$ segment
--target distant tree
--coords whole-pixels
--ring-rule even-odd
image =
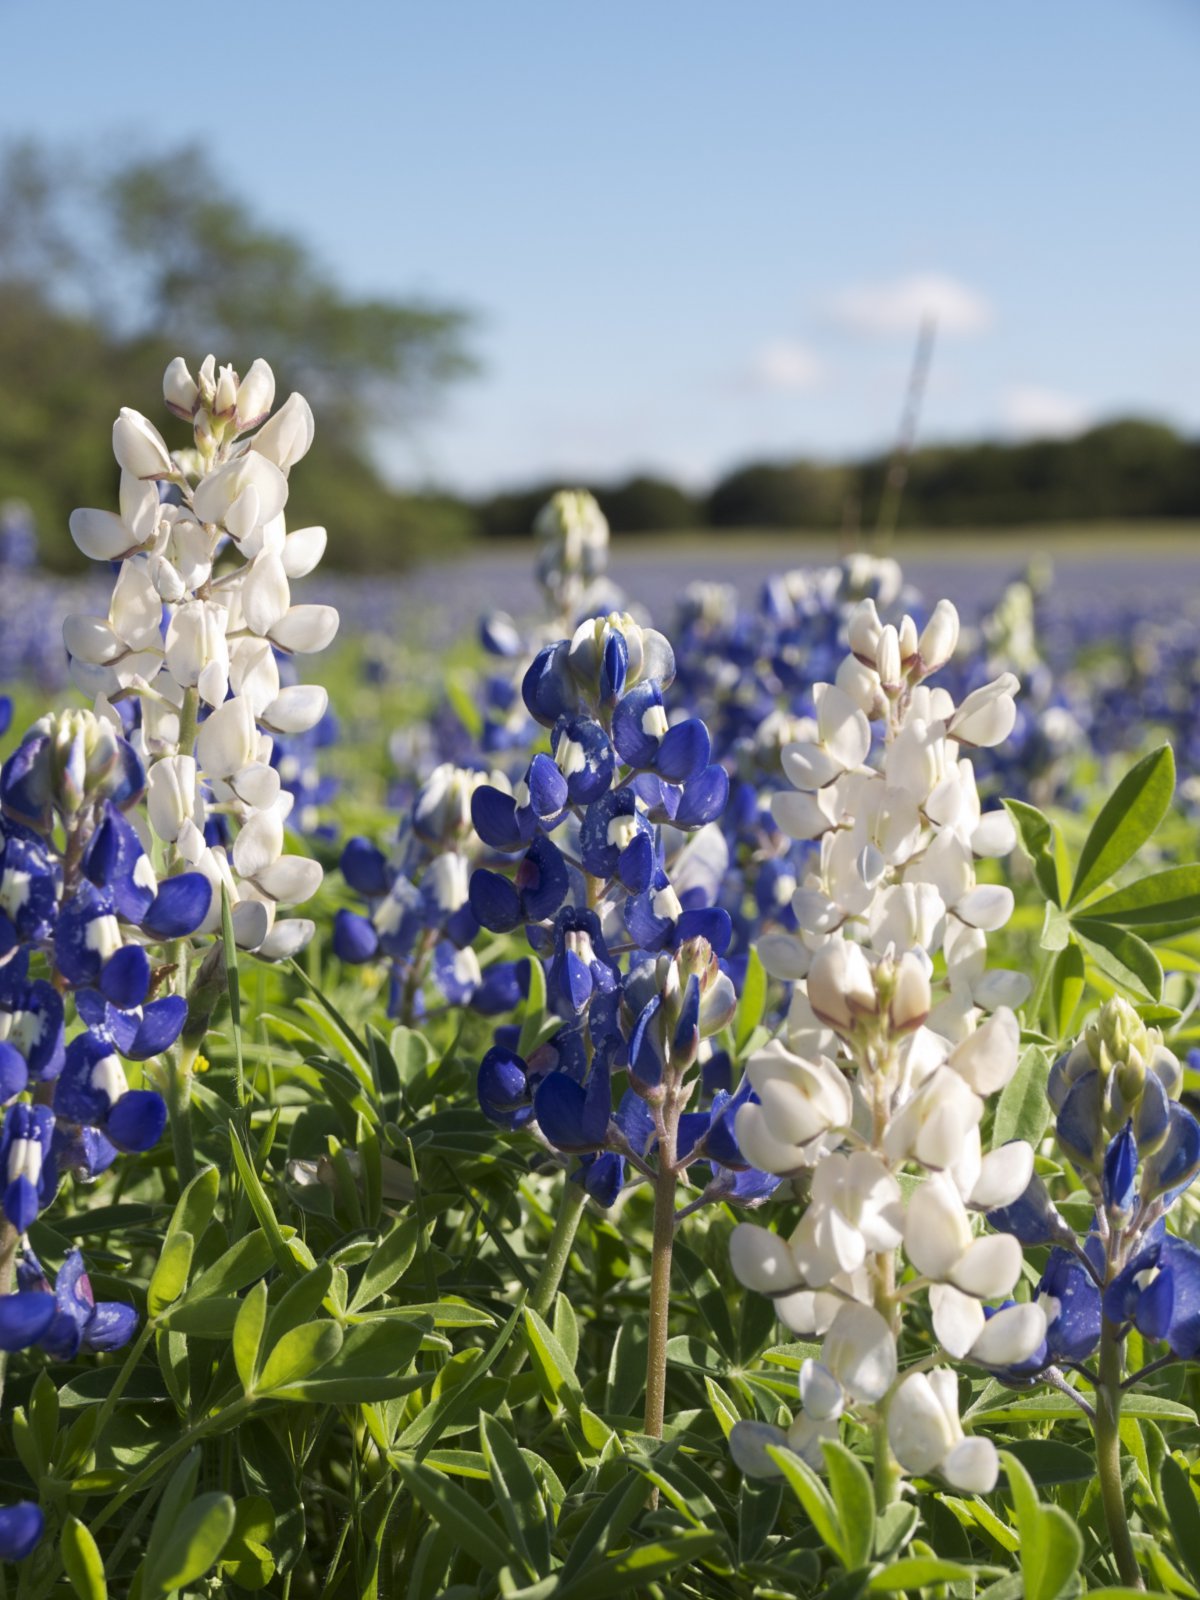
[[[669,531],[696,528],[705,518],[698,500],[679,486],[667,480],[647,475],[638,475],[622,483],[595,492],[613,533]]]
[[[852,476],[845,467],[798,461],[783,465],[756,464],[736,471],[717,482],[708,499],[708,520],[716,527],[742,526],[829,529],[840,526],[847,495],[852,488]]]
[[[109,427],[121,403],[158,414],[160,374],[170,356],[181,352],[194,367],[209,351],[243,371],[261,354],[275,367],[281,395],[299,387],[318,412],[317,439],[291,514],[309,521],[328,510],[332,559],[359,566],[395,561],[471,522],[462,507],[447,518],[444,503],[397,495],[380,477],[371,448],[381,424],[394,427],[430,406],[447,383],[469,371],[466,314],[452,307],[347,293],[297,237],[264,225],[245,202],[225,188],[202,152],[190,147],[164,157],[107,167],[25,142],[0,156],[0,497],[18,494],[34,503],[46,555],[60,563],[73,559],[65,523],[74,504],[109,504],[116,472],[108,448]]]

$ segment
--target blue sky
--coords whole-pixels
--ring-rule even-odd
[[[408,437],[383,441],[394,474],[478,490],[543,476],[597,481],[643,467],[701,483],[746,458],[849,453],[888,442],[894,431],[920,308],[941,312],[923,431],[925,438],[1063,431],[1124,411],[1153,413],[1200,432],[1195,153],[1200,146],[1200,7],[1192,0],[914,0],[758,1],[609,0],[604,6],[397,0],[249,0],[234,13],[141,0],[49,10],[40,0],[0,0],[0,134],[121,143],[146,151],[200,138],[231,181],[270,219],[302,233],[354,287],[451,299],[477,311],[476,349],[485,369]]]

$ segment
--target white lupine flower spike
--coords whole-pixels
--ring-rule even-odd
[[[237,943],[272,960],[294,955],[312,935],[314,925],[304,917],[275,921],[275,907],[309,900],[321,883],[321,868],[309,859],[285,853],[283,800],[278,773],[271,763],[274,738],[308,732],[326,715],[325,689],[281,680],[279,661],[321,652],[335,637],[339,614],[328,604],[294,604],[290,583],[314,571],[326,547],[326,532],[318,526],[287,532],[288,473],[311,447],[315,422],[306,400],[293,393],[274,415],[275,377],[266,360],[256,359],[243,377],[208,355],[194,376],[182,356],[170,362],[163,377],[166,409],[192,425],[194,448],[174,452],[148,418],[124,408],[114,425],[112,445],[122,471],[119,513],[85,509],[73,513],[70,531],[82,551],[95,559],[121,562],[107,618],[73,615],[63,627],[74,680],[105,709],[120,697],[137,701],[141,715],[132,740],[147,765],[149,825],[174,859],[207,875],[216,892],[204,933],[220,924],[220,890],[229,895]],[[232,835],[232,849],[206,843],[204,830],[213,807],[220,807]]]
[[[739,1283],[772,1298],[783,1325],[804,1337],[824,1334],[820,1360],[805,1360],[799,1373],[799,1414],[789,1431],[738,1423],[732,1442],[735,1461],[750,1475],[771,1475],[770,1447],[790,1447],[820,1470],[820,1448],[849,1408],[874,1425],[878,1484],[890,1485],[895,1464],[966,1493],[987,1493],[997,1480],[998,1457],[990,1440],[963,1436],[954,1371],[934,1361],[950,1359],[1001,1372],[1029,1361],[1045,1341],[1048,1314],[1041,1304],[1007,1302],[1021,1274],[1022,1248],[1009,1233],[979,1231],[978,1215],[1010,1205],[1024,1193],[1033,1175],[1034,1151],[1020,1140],[985,1152],[980,1140],[985,1104],[1017,1070],[1021,1031],[1013,1011],[1029,990],[1023,975],[987,970],[987,936],[1009,921],[1014,899],[1006,885],[977,879],[977,861],[1006,855],[1015,845],[1015,829],[1004,811],[982,811],[968,749],[1001,743],[1014,723],[1017,679],[1007,672],[956,707],[948,692],[925,681],[948,662],[960,642],[958,612],[941,600],[921,631],[909,616],[891,620],[867,599],[848,618],[849,653],[833,683],[815,688],[816,721],[780,753],[788,788],[769,801],[776,824],[792,838],[813,841],[810,870],[791,895],[798,931],[767,933],[758,950],[766,970],[793,987],[785,1034],[753,1053],[745,1067],[754,1095],[738,1110],[735,1135],[754,1165],[799,1181],[808,1203],[790,1238],[745,1222],[731,1236],[731,1265]],[[900,1376],[897,1344],[905,1305],[927,1293],[939,1353]]]

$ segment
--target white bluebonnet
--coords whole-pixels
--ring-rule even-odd
[[[1019,1031],[1012,1009],[1028,989],[1022,976],[988,971],[985,936],[1012,913],[1011,891],[976,881],[976,860],[1011,850],[1015,834],[1003,812],[982,812],[967,751],[1000,742],[1013,722],[1016,679],[1006,674],[956,703],[925,681],[952,657],[958,639],[958,614],[943,600],[920,631],[909,617],[885,624],[869,599],[848,618],[849,655],[814,695],[816,716],[781,756],[792,789],[777,792],[771,808],[780,827],[795,838],[820,841],[810,870],[793,895],[796,931],[767,934],[757,946],[767,970],[794,986],[783,1036],[752,1056],[746,1069],[758,1099],[739,1110],[734,1130],[747,1160],[782,1176],[812,1173],[808,1202],[799,1226],[788,1239],[744,1222],[731,1237],[731,1264],[745,1286],[773,1295],[782,1321],[797,1334],[824,1336],[820,1361],[805,1363],[799,1386],[809,1459],[819,1466],[822,1430],[851,1405],[877,1422],[877,1449],[891,1448],[903,1468],[940,1473],[964,1491],[990,1488],[998,1467],[990,1442],[961,1439],[952,1375],[898,1379],[896,1344],[904,1304],[932,1284],[935,1333],[945,1326],[955,1355],[1004,1369],[1031,1357],[1046,1335],[1046,1313],[1037,1305],[989,1318],[984,1306],[1011,1293],[1022,1267],[1021,1245],[1003,1233],[978,1233],[971,1214],[1008,1205],[1027,1188],[1034,1152],[1021,1142],[984,1154],[979,1134],[986,1100],[1009,1081],[1017,1067]],[[750,1454],[735,1444],[735,1455],[769,1469],[758,1424]],[[944,955],[946,978],[935,981],[933,957]],[[897,1275],[901,1250],[913,1272]]]
[[[285,825],[295,800],[273,763],[275,740],[301,737],[319,725],[328,707],[324,688],[282,681],[280,659],[322,651],[337,633],[338,615],[332,606],[292,602],[291,583],[314,571],[325,549],[324,528],[286,529],[289,472],[311,446],[314,420],[306,401],[294,393],[273,416],[275,380],[267,363],[257,360],[243,378],[208,357],[194,379],[180,357],[169,365],[163,384],[167,408],[192,423],[193,446],[173,452],[147,418],[125,408],[113,428],[114,453],[122,470],[119,512],[83,509],[71,516],[71,533],[86,555],[120,563],[107,617],[72,615],[63,627],[74,680],[118,726],[128,716],[130,737],[147,767],[149,827],[175,860],[206,876],[214,895],[204,933],[219,923],[221,888],[229,894],[237,943],[271,959],[293,954],[312,936],[312,922],[275,913],[311,898],[322,880],[319,864],[286,851]]]

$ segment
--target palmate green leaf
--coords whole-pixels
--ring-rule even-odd
[[[1054,824],[1038,809],[1028,803],[1006,798],[1003,803],[1016,828],[1022,848],[1032,864],[1036,880],[1047,901],[1059,907],[1064,902],[1057,864],[1056,838],[1057,830]]]
[[[740,1059],[764,1014],[767,996],[767,975],[755,947],[751,946],[750,954],[734,1021],[735,1054]]]
[[[475,1353],[467,1375],[456,1386],[439,1394],[425,1406],[405,1429],[396,1442],[399,1451],[414,1451],[418,1461],[425,1456],[452,1421],[461,1416],[471,1407],[478,1411],[478,1403],[500,1354],[511,1339],[523,1312],[523,1304],[519,1303],[487,1350]],[[503,1393],[503,1384],[495,1379],[495,1387]]]
[[[1078,917],[1073,920],[1073,928],[1085,950],[1098,968],[1120,988],[1135,990],[1155,1002],[1161,999],[1163,983],[1163,969],[1157,956],[1147,943],[1130,930],[1111,923],[1088,917]]]
[[[66,1573],[78,1600],[107,1600],[108,1591],[102,1557],[94,1538],[89,1529],[74,1516],[68,1515],[64,1523],[60,1537],[60,1552]]]
[[[837,1441],[825,1441],[822,1446],[827,1474],[840,1528],[845,1565],[852,1569],[865,1565],[870,1556],[874,1542],[875,1520],[874,1494],[870,1477],[862,1462]]]
[[[1019,1553],[1025,1600],[1058,1600],[1075,1580],[1083,1554],[1083,1538],[1074,1522],[1059,1507],[1040,1504],[1033,1483],[1025,1469],[1015,1456],[1005,1450],[1001,1456],[1013,1499],[1017,1527],[1020,1538]]]
[[[1169,1455],[1163,1462],[1161,1474],[1162,1505],[1169,1522],[1176,1553],[1195,1584],[1200,1585],[1200,1508],[1189,1474]]]
[[[481,1413],[479,1422],[481,1443],[498,1508],[512,1541],[533,1577],[548,1573],[550,1566],[550,1519],[549,1510],[533,1472],[514,1439],[497,1419]]]
[[[799,1457],[788,1450],[768,1445],[767,1454],[781,1470],[787,1483],[804,1509],[823,1543],[843,1566],[852,1565],[846,1554],[845,1542],[834,1502],[818,1475]],[[873,1514],[870,1526],[873,1532]]]
[[[1155,832],[1169,808],[1175,785],[1174,757],[1170,745],[1163,745],[1136,763],[1121,780],[1096,819],[1081,850],[1067,907],[1073,908],[1117,873]]]
[[[1193,863],[1174,867],[1148,875],[1088,905],[1086,911],[1087,917],[1139,928],[1165,924],[1174,926],[1177,932],[1182,933],[1200,924],[1200,864]]]
[[[1045,1095],[1050,1065],[1047,1052],[1039,1046],[1030,1045],[1021,1054],[1016,1072],[999,1096],[994,1116],[992,1141],[994,1148],[1018,1138],[1026,1140],[1036,1147],[1050,1119],[1050,1107]]]
[[[455,1543],[487,1572],[492,1573],[518,1559],[510,1539],[493,1517],[474,1499],[450,1479],[417,1462],[393,1457],[393,1466],[402,1477],[413,1496],[431,1518],[451,1536]]]

